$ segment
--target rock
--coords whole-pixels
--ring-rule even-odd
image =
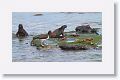
[[[44,14],[39,13],[37,14],[33,15],[35,16],[42,16]]]
[[[24,37],[28,36],[28,34],[23,27],[22,23],[21,25],[20,23],[18,27],[18,32],[16,34],[17,37]]]
[[[93,38],[86,38],[81,41],[83,42],[90,42],[94,40]]]
[[[59,47],[63,50],[87,50],[88,48],[89,47],[77,45],[60,45]]]
[[[41,45],[40,39],[33,39],[31,42],[31,46],[33,46],[40,47]]]
[[[36,39],[38,38],[34,39],[31,41],[31,46],[35,46],[41,48],[42,48],[55,47],[57,44],[58,43],[53,40],[48,39],[43,41],[42,39]]]
[[[39,34],[41,35],[34,36],[33,39],[44,39],[48,37],[48,35],[46,34]]]
[[[70,36],[75,37],[81,36],[79,34],[73,33],[71,34],[70,35]]]
[[[93,29],[89,26],[91,25],[84,25],[76,27],[75,31],[76,29],[76,32],[83,33],[96,33],[97,32],[96,29],[93,28]]]
[[[67,37],[66,42],[75,42],[77,40],[74,38],[68,38]]]
[[[86,33],[88,34],[79,34],[73,31],[74,32],[65,32],[65,37],[61,38],[55,38],[56,35],[54,34],[52,33],[54,32],[48,31],[48,34],[43,34],[35,36],[31,42],[32,47],[33,46],[37,46],[36,47],[41,49],[39,50],[45,49],[60,48],[63,50],[84,50],[93,49],[97,47],[98,43],[101,39],[101,35],[91,34]],[[44,41],[45,45],[46,44],[48,45],[42,46],[41,43],[42,37],[43,39],[47,39],[45,38],[49,35],[50,38]]]

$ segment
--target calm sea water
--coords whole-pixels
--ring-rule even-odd
[[[73,51],[64,51],[58,48],[56,48],[49,50],[37,50],[36,47],[32,46],[30,46],[30,42],[31,42],[33,36],[36,35],[43,33],[47,33],[49,30],[53,30],[52,31],[59,27],[63,25],[67,25],[68,27],[64,30],[67,31],[74,31],[77,26],[88,23],[89,24],[90,24],[92,28],[102,28],[102,13],[96,12],[98,13],[73,13],[55,12],[42,12],[43,15],[39,16],[32,16],[37,13],[30,12],[28,13],[20,12],[13,12],[12,15],[12,31],[13,35],[12,44],[12,60],[15,62],[85,62],[98,61],[102,61],[102,50],[89,50],[81,51],[83,50]],[[17,32],[18,28],[18,24],[23,24],[24,26],[24,27],[29,34],[30,36],[26,38],[22,39],[19,39],[13,36]]]

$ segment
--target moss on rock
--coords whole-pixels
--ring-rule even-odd
[[[71,34],[75,32],[65,32],[65,36],[66,38],[65,39],[59,38],[51,38],[49,39],[56,43],[56,46],[58,48],[57,46],[60,46],[58,47],[64,50],[86,50],[90,48],[94,48],[98,47],[99,43],[100,45],[102,40],[102,35],[92,34],[77,34],[80,36],[72,36]],[[42,46],[41,45],[41,43],[39,37],[35,36],[31,42],[32,45],[38,47]],[[69,38],[75,40],[70,42],[68,39],[69,39]]]

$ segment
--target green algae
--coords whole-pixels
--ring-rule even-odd
[[[75,33],[72,31],[70,32],[65,32],[65,35],[66,39],[62,40],[61,38],[50,38],[49,40],[53,41],[54,43],[53,44],[56,43],[58,47],[59,46],[65,46],[63,45],[72,46],[82,46],[93,47],[97,47],[97,45],[101,44],[102,39],[102,35],[92,34],[78,34],[80,35],[75,37],[70,34]],[[32,45],[32,46],[41,47],[41,43],[39,38],[38,35],[32,38],[34,39],[31,41]],[[69,38],[72,38],[76,40],[72,42],[66,41],[68,40],[65,40]],[[89,39],[89,38],[93,39],[89,41],[84,41],[85,39]],[[52,46],[54,45],[50,45]]]

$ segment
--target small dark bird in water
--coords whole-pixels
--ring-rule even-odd
[[[28,36],[28,34],[23,27],[22,23],[21,25],[20,23],[18,27],[18,32],[16,34],[17,37],[24,37]]]

